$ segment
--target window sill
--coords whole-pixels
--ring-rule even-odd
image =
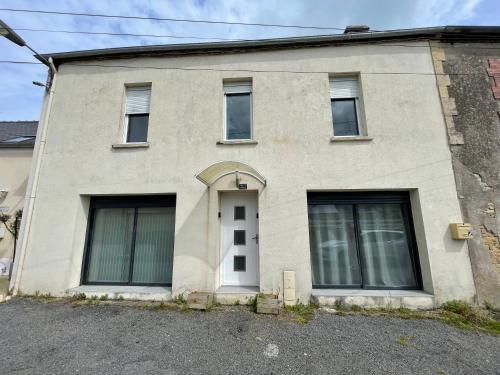
[[[370,141],[374,139],[372,137],[364,136],[342,136],[340,137],[332,137],[330,138],[330,142],[340,142],[359,141]]]
[[[148,148],[149,146],[149,142],[132,142],[128,143],[124,143],[116,144],[112,144],[112,148],[114,149],[125,148]]]
[[[215,143],[218,145],[255,145],[259,143],[255,140],[220,140]]]

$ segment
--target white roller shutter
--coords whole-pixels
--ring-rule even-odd
[[[358,79],[353,77],[340,77],[338,78],[332,78],[330,81],[330,94],[332,99],[351,98],[358,98]]]
[[[149,87],[127,87],[126,112],[128,114],[142,114],[149,113],[150,104],[151,88]]]
[[[250,82],[231,82],[229,83],[224,83],[224,93],[226,94],[247,93],[251,93],[252,91],[252,83]]]

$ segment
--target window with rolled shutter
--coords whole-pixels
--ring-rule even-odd
[[[127,143],[142,142],[147,142],[147,138],[149,118],[151,87],[146,86],[144,87],[128,87],[126,90],[126,107],[125,111],[126,129],[125,137]]]
[[[359,86],[357,77],[337,77],[330,79],[330,91],[333,129],[334,137],[351,136],[360,136],[359,115]]]
[[[126,112],[128,114],[148,114],[150,106],[151,87],[127,87]]]
[[[353,98],[358,98],[358,79],[353,77],[343,77],[341,78],[334,78],[330,80],[330,94],[332,99]]]

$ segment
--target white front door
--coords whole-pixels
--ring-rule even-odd
[[[259,286],[259,266],[257,193],[249,192],[221,193],[221,285],[250,286]]]

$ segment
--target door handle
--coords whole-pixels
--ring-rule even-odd
[[[255,239],[257,244],[259,243],[259,234],[258,233],[253,237],[251,238],[254,239]]]

